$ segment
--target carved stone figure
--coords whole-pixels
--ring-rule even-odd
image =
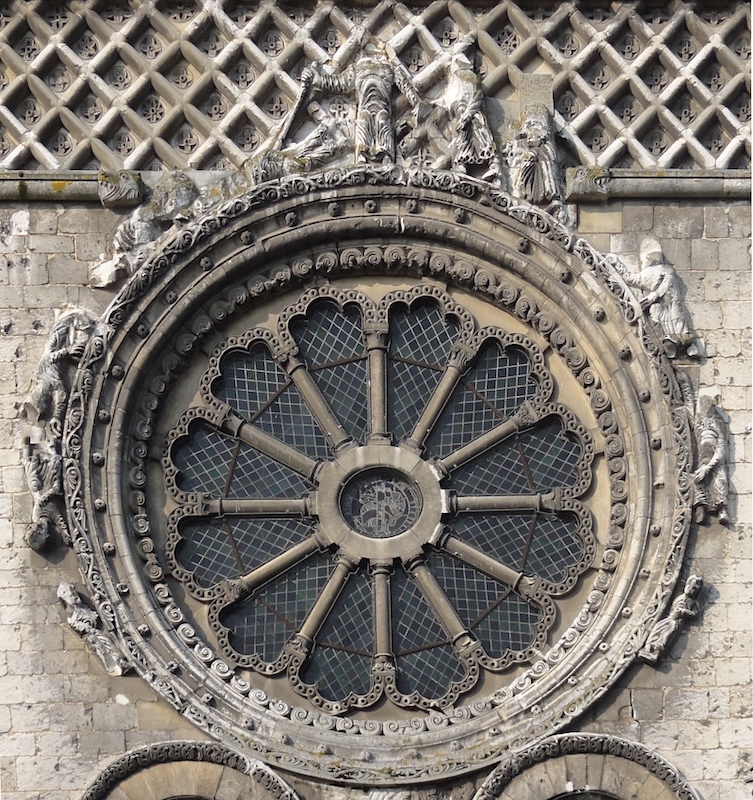
[[[693,475],[695,486],[695,509],[696,521],[701,522],[705,519],[707,512],[716,513],[721,524],[729,524],[729,518],[727,510],[729,445],[728,438],[728,426],[721,410],[710,396],[701,396],[696,419],[697,468]]]
[[[98,195],[102,205],[108,208],[112,208],[136,205],[142,201],[142,187],[138,175],[126,170],[122,170],[118,172],[107,172],[101,171],[98,176]]]
[[[73,585],[69,583],[61,583],[57,590],[57,596],[64,605],[68,614],[67,622],[93,650],[103,664],[108,674],[112,676],[120,676],[131,668],[127,659],[115,649],[110,638],[99,632],[100,618],[97,612],[85,605],[80,595]]]
[[[681,296],[681,282],[674,268],[665,260],[660,243],[654,237],[648,237],[642,243],[640,249],[640,270],[636,273],[617,266],[628,286],[641,290],[640,305],[644,311],[659,327],[667,356],[673,358],[682,354],[695,358],[699,356],[699,343]]]
[[[33,445],[26,439],[23,452],[24,464],[27,480],[33,498],[32,521],[23,537],[27,545],[37,552],[44,550],[50,543],[52,531],[58,529],[66,544],[70,544],[70,538],[62,507],[62,459],[59,449],[59,441],[49,438],[39,444]]]
[[[91,286],[100,287],[109,286],[123,276],[133,274],[146,259],[153,243],[174,223],[180,223],[188,219],[187,212],[199,195],[199,191],[194,182],[183,172],[177,170],[166,174],[154,190],[148,202],[140,206],[116,230],[113,239],[113,253],[111,259],[100,264],[89,273]]]
[[[398,59],[390,59],[382,46],[369,42],[356,62],[339,74],[326,73],[321,64],[315,62],[305,69],[302,75],[304,86],[330,94],[349,94],[355,97],[357,106],[354,139],[356,163],[391,164],[395,162],[395,130],[392,95],[394,86],[403,94],[417,113],[420,99],[407,70]]]
[[[611,170],[603,167],[587,167],[581,166],[567,170],[566,195],[567,200],[576,199],[581,200],[594,199],[601,200],[608,196],[610,184],[612,180]]]
[[[352,148],[353,143],[340,121],[331,116],[318,102],[311,102],[308,108],[309,115],[318,123],[315,129],[299,142],[291,144],[281,149],[267,149],[251,162],[250,170],[255,183],[277,178],[287,175],[309,171],[330,163]]]
[[[492,135],[484,110],[484,97],[480,80],[468,58],[461,52],[453,55],[448,83],[444,96],[444,101],[451,115],[453,132],[451,141],[452,163],[454,169],[466,173],[473,167],[485,167],[482,178],[499,180],[501,171],[500,162]]]
[[[66,360],[76,362],[80,359],[95,323],[94,315],[85,309],[77,308],[69,308],[62,311],[57,317],[47,342],[38,370],[35,385],[24,400],[22,412],[26,419],[33,424],[46,420],[48,433],[54,440],[61,437],[68,390],[64,380],[64,369]]]
[[[684,621],[696,616],[699,609],[697,600],[703,585],[703,579],[697,575],[691,575],[686,581],[683,592],[674,600],[668,615],[656,623],[649,635],[644,646],[638,654],[641,659],[650,664],[656,664],[667,651],[674,641],[680,630]]]
[[[427,166],[434,169],[448,169],[452,166],[453,158],[450,152],[450,142],[445,132],[449,127],[449,110],[439,105],[433,108],[423,121],[407,134],[400,143],[399,150],[406,162],[411,166],[423,167]]]
[[[525,111],[515,139],[507,147],[508,160],[510,169],[510,185],[513,196],[537,205],[554,204],[561,205],[561,195],[559,171],[557,165],[557,156],[549,112],[542,106],[535,106]]]
[[[69,534],[62,507],[62,467],[61,444],[68,393],[65,374],[67,362],[79,362],[95,323],[94,314],[82,308],[68,308],[58,314],[47,342],[38,369],[35,384],[25,399],[21,411],[23,417],[37,429],[34,439],[27,437],[24,444],[23,458],[27,480],[33,499],[32,520],[24,536],[26,543],[37,552],[50,545],[52,530],[58,530],[64,541],[69,544]],[[44,434],[39,428],[45,426]]]

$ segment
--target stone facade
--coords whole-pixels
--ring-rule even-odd
[[[5,367],[0,373],[0,702],[0,787],[9,800],[143,797],[166,798],[180,776],[196,796],[337,798],[419,796],[548,800],[578,788],[620,793],[631,780],[635,785],[624,798],[735,800],[750,796],[753,779],[753,737],[751,699],[751,425],[750,346],[751,314],[749,173],[741,168],[749,132],[735,110],[746,85],[730,74],[746,62],[744,13],[737,6],[719,11],[720,23],[699,22],[682,3],[661,22],[630,16],[627,4],[617,12],[615,26],[625,25],[625,36],[594,65],[587,58],[604,32],[598,14],[547,12],[535,32],[524,4],[503,3],[490,13],[478,38],[484,58],[484,96],[515,97],[521,108],[538,106],[542,90],[526,69],[539,58],[552,70],[566,62],[568,80],[589,86],[584,103],[597,91],[609,156],[598,156],[597,141],[557,83],[548,92],[556,145],[569,153],[560,167],[586,167],[591,173],[569,172],[559,194],[528,198],[511,186],[514,196],[540,204],[596,250],[616,256],[628,269],[639,270],[642,244],[653,236],[676,273],[681,299],[699,342],[696,356],[683,341],[677,369],[688,378],[691,398],[711,397],[729,433],[728,525],[722,524],[714,502],[689,525],[684,559],[668,612],[684,623],[666,627],[658,656],[636,660],[556,736],[574,738],[540,755],[534,741],[519,743],[512,761],[505,755],[469,774],[458,771],[445,781],[372,789],[365,780],[327,785],[307,772],[266,767],[232,750],[210,749],[215,733],[169,705],[157,683],[108,661],[86,635],[107,626],[92,620],[76,629],[70,621],[74,601],[60,602],[59,586],[73,583],[90,602],[75,551],[56,539],[38,553],[28,545],[29,527],[39,517],[38,492],[29,491],[27,448],[40,442],[40,432],[22,412],[61,310],[85,308],[98,320],[140,261],[114,263],[126,225],[134,223],[134,207],[102,207],[93,174],[61,171],[90,168],[91,154],[76,142],[70,159],[57,158],[41,132],[26,135],[12,121],[7,92],[1,109],[11,142],[5,153],[5,169],[27,169],[30,154],[54,174],[0,174],[0,339]],[[616,128],[611,93],[599,90],[599,76],[628,68],[648,82],[637,89],[639,106],[653,95],[650,61],[661,50],[664,73],[701,75],[700,104],[711,103],[713,69],[735,85],[722,99],[723,115],[680,133],[669,110],[659,110],[653,124]],[[400,5],[379,7],[380,38],[392,41],[404,62],[417,63],[417,42],[440,54],[471,24],[468,8],[434,4],[417,15]],[[174,148],[166,165],[207,170],[229,138],[224,167],[242,167],[241,126],[213,125],[202,118],[195,126],[209,143],[194,160]],[[143,30],[130,16],[124,36],[144,58],[148,31],[160,48],[169,46],[185,4],[169,4]],[[47,22],[9,12],[5,17],[15,54],[7,60],[13,82],[42,66],[22,67],[35,30]],[[324,22],[308,40],[308,60],[323,62],[331,26],[340,48],[355,39],[350,26],[328,5],[318,7]],[[151,168],[155,153],[143,147],[124,161],[95,123],[93,131],[108,146],[100,164],[110,170]],[[106,32],[92,11],[80,12],[89,25],[76,27],[77,13],[65,11],[63,40],[84,44],[87,29],[97,43]],[[703,51],[702,25],[721,24],[723,45],[711,61],[685,59],[689,46]],[[203,8],[186,37],[194,48],[213,33],[235,42],[224,15],[208,28]],[[254,100],[251,109],[260,140],[274,136],[274,118]],[[276,74],[288,104],[300,76],[288,64]],[[285,46],[293,47],[294,32],[284,27],[275,4],[266,4]],[[261,70],[276,54],[251,48],[250,68]],[[270,32],[248,11],[249,40]],[[131,750],[138,767],[106,773]],[[645,48],[645,61],[634,64],[627,36]],[[43,52],[59,47],[59,40],[38,34]],[[486,114],[501,149],[500,116]],[[159,178],[142,174],[147,193],[158,190]],[[418,85],[436,101],[436,79]],[[228,85],[226,102],[249,102]],[[188,171],[200,187],[207,184],[207,173]],[[585,53],[583,64],[574,64],[569,46]],[[218,190],[222,200],[250,187]],[[668,27],[646,46],[653,25]],[[703,587],[688,587],[692,575],[703,575]],[[544,236],[532,229],[529,237],[538,248]],[[672,174],[650,172],[657,166],[678,169]],[[84,140],[88,131],[75,129],[67,134]],[[176,102],[172,86],[161,98]],[[440,133],[453,143],[449,124]],[[187,742],[170,750],[162,742]]]

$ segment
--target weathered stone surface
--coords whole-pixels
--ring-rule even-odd
[[[98,206],[58,202],[24,206],[0,205],[0,493],[0,779],[4,800],[76,800],[101,769],[127,749],[173,738],[205,739],[205,735],[163,701],[140,678],[111,678],[67,624],[54,596],[59,582],[81,580],[73,559],[56,550],[48,560],[28,551],[22,534],[31,517],[31,505],[20,454],[25,429],[18,417],[19,407],[33,380],[56,310],[70,304],[101,312],[115,292],[88,287],[88,271],[112,245],[112,233],[125,216]],[[686,570],[702,572],[709,587],[699,615],[656,670],[645,665],[630,668],[620,684],[578,720],[582,728],[629,737],[651,747],[678,766],[705,800],[736,800],[751,793],[743,781],[746,753],[751,747],[750,647],[751,555],[751,465],[752,461],[750,363],[750,211],[748,203],[675,199],[671,203],[628,200],[581,207],[576,232],[601,250],[618,252],[628,265],[637,266],[640,242],[649,234],[657,237],[684,286],[686,304],[694,327],[707,344],[708,359],[697,365],[698,385],[719,392],[719,404],[729,413],[733,441],[730,491],[731,527],[725,530],[714,520],[697,528],[689,549]],[[572,777],[602,775],[604,765],[584,756],[568,765]],[[547,775],[554,792],[561,791],[562,765],[553,765]],[[649,780],[635,797],[656,800],[659,791]]]

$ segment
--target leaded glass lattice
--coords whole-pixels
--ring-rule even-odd
[[[219,346],[201,383],[204,405],[187,410],[169,439],[167,483],[178,508],[170,518],[166,550],[174,574],[198,601],[210,603],[208,618],[225,658],[264,675],[286,673],[291,687],[320,707],[337,713],[387,700],[400,706],[429,709],[446,706],[477,683],[483,670],[501,671],[540,652],[556,616],[551,598],[568,592],[591,564],[594,550],[589,511],[577,498],[586,490],[594,451],[585,428],[565,406],[549,403],[552,383],[541,352],[525,337],[496,328],[480,328],[450,296],[428,286],[375,301],[364,294],[327,287],[306,292],[299,303],[280,312],[274,327],[256,328]],[[383,387],[384,403],[377,402],[374,386]]]

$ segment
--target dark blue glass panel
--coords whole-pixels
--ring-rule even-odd
[[[226,517],[219,519],[199,519],[188,521],[181,526],[182,541],[177,548],[177,559],[184,568],[194,572],[196,581],[202,586],[208,587],[222,580],[239,576],[258,567],[302,541],[313,533],[315,521],[303,519],[241,518]]]
[[[188,492],[202,492],[213,498],[220,498],[224,496],[230,476],[230,472],[239,442],[231,438],[224,436],[204,423],[191,426],[189,435],[178,440],[172,448],[172,460],[179,471],[176,477],[176,485],[181,489]]]
[[[391,433],[398,439],[408,436],[412,431],[428,400],[432,395],[445,369],[459,330],[457,324],[445,317],[437,305],[428,303],[415,307],[410,314],[402,307],[390,315],[390,343],[388,353],[388,420]]]
[[[279,657],[286,642],[299,629],[334,568],[332,560],[327,555],[316,554],[237,605],[231,607],[221,614],[220,621],[230,632],[230,643],[237,652],[244,655],[256,653],[266,662],[271,663]]]
[[[450,688],[452,683],[462,680],[465,674],[465,668],[458,658],[446,632],[416,584],[401,568],[397,568],[391,580],[392,598],[393,649],[397,670],[397,686],[402,693],[407,694],[417,691],[425,698],[442,697]]]
[[[506,439],[487,452],[452,473],[453,488],[461,494],[488,495],[540,493],[575,485],[579,477],[577,466],[582,454],[582,447],[564,433],[562,420],[557,417],[547,417],[532,428]]]
[[[511,590],[509,586],[498,582],[469,566],[447,555],[436,553],[429,560],[429,567],[463,622],[478,638],[488,655],[493,658],[503,658],[507,650],[520,651],[530,646],[535,636],[535,627],[541,619],[541,611]]]
[[[308,683],[317,683],[322,696],[331,700],[342,700],[351,692],[362,695],[369,691],[371,684],[370,676],[374,646],[373,596],[370,578],[363,569],[352,575],[332,609],[316,638],[316,645],[313,655],[307,663],[302,678]]]
[[[530,378],[530,361],[523,351],[513,348],[503,349],[495,339],[482,346],[469,372],[453,392],[427,443],[428,451],[439,457],[443,457],[497,426],[513,413],[523,402],[535,394],[538,385]]]
[[[346,431],[362,442],[366,436],[368,401],[368,362],[360,312],[350,306],[343,312],[333,303],[319,303],[311,310],[305,323],[297,321],[291,332],[296,340],[312,378]]]

